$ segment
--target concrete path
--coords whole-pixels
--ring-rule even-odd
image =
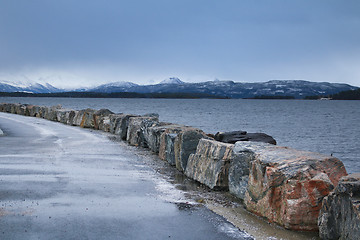
[[[164,180],[145,164],[141,156],[135,154],[135,151],[122,143],[114,142],[107,137],[97,132],[30,117],[0,113],[0,127],[4,133],[0,138],[0,239],[207,239],[251,239],[235,228],[223,218],[200,206],[188,204],[181,193]]]

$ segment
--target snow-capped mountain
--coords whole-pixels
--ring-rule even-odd
[[[159,84],[183,84],[185,83],[178,78],[176,77],[171,77],[169,78],[168,78],[160,82]]]
[[[11,81],[0,80],[0,92],[19,92],[40,93],[47,93],[60,92],[64,90],[60,89],[59,89],[55,87],[48,83],[42,84],[34,82],[27,81],[27,82],[22,81],[10,82]]]
[[[247,83],[243,83],[231,81],[221,81],[219,80],[195,83],[186,83],[177,78],[169,78],[157,84],[151,85],[145,85],[127,84],[120,87],[115,87],[111,84],[102,85],[88,91],[99,92],[104,92],[108,93],[113,92],[125,92],[148,93],[196,93],[209,94],[223,97],[236,98],[250,98],[263,95],[266,96],[292,96],[296,98],[303,98],[307,96],[322,95],[328,95],[337,93],[342,91],[358,89],[356,87],[346,84],[322,82],[313,82],[302,80],[272,80],[267,82]]]
[[[107,93],[114,92],[128,92],[128,89],[130,89],[138,87],[139,85],[136,84],[131,82],[119,81],[120,82],[115,82],[101,85],[97,87],[89,89],[88,91],[93,92],[103,92]]]

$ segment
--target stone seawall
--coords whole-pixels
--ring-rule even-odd
[[[192,127],[170,123],[160,122],[157,114],[138,115],[121,113],[114,113],[106,109],[97,110],[91,109],[78,110],[64,109],[60,106],[46,107],[22,104],[14,104],[2,103],[0,107],[1,112],[41,118],[69,125],[96,129],[115,134],[132,145],[147,148],[189,177],[215,190],[228,191],[243,201],[246,209],[288,229],[299,230],[317,231],[319,217],[320,235],[326,239],[336,239],[327,237],[331,232],[328,228],[336,217],[332,216],[337,206],[355,209],[353,191],[339,191],[338,181],[347,174],[344,165],[339,159],[333,157],[274,145],[276,141],[269,136],[262,133],[258,135],[239,131],[235,132],[217,134],[215,139],[201,130]],[[350,233],[356,227],[339,227],[335,230],[338,235]],[[346,213],[357,216],[357,211],[344,209]],[[338,200],[346,193],[349,197],[341,198],[346,200]],[[344,226],[343,222],[339,221],[338,226]],[[359,217],[353,217],[354,221],[358,221]],[[347,226],[351,223],[346,222]]]

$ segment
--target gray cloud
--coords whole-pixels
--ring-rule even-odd
[[[11,73],[13,77],[17,73],[31,75],[34,79],[63,75],[70,79],[69,84],[92,84],[110,81],[130,80],[141,84],[175,75],[186,81],[208,80],[216,77],[222,79],[226,78],[238,81],[264,81],[275,78],[302,79],[318,81],[346,82],[360,86],[360,71],[357,66],[360,62],[360,5],[359,1],[311,1],[307,0],[289,1],[281,0],[269,1],[243,1],[229,0],[225,1],[205,0],[192,1],[188,0],[176,1],[157,0],[107,1],[91,0],[64,1],[46,0],[2,0],[0,10],[0,74]],[[67,81],[54,78],[53,83],[66,85]]]

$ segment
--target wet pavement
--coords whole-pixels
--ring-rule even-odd
[[[124,143],[113,141],[99,132],[65,125],[36,118],[0,113],[0,127],[4,133],[0,138],[0,239],[208,239],[252,239],[247,235],[240,231],[223,218],[199,204],[195,204],[147,164],[141,154],[137,154]]]

